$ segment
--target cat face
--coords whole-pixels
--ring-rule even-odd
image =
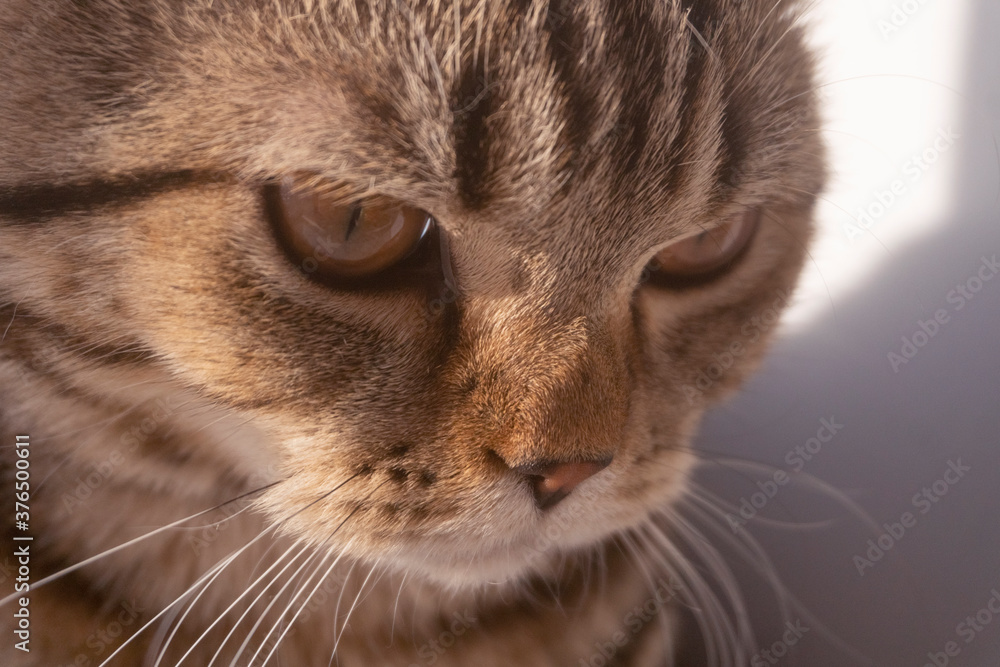
[[[738,383],[761,354],[769,327],[757,323],[784,304],[803,260],[814,199],[824,180],[809,62],[790,7],[772,2],[511,2],[92,3],[14,3],[0,23],[8,71],[1,81],[0,230],[4,299],[20,303],[21,315],[60,332],[47,354],[93,391],[120,393],[131,377],[154,378],[164,392],[187,392],[222,416],[250,423],[262,437],[224,446],[180,439],[168,483],[197,495],[210,490],[185,468],[206,461],[249,478],[248,459],[272,471],[259,505],[283,530],[316,544],[460,586],[511,578],[542,567],[554,554],[579,549],[641,522],[680,493],[693,458],[686,445],[704,408]],[[408,254],[374,277],[341,282],[323,279],[316,268],[329,252],[282,242],[279,219],[289,208],[276,185],[285,177],[304,184],[299,193],[348,192],[350,203],[381,196],[427,214],[433,221]],[[749,229],[727,263],[695,278],[672,275],[653,260],[704,230],[739,228]],[[555,526],[560,539],[538,545]]]

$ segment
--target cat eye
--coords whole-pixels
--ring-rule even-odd
[[[314,273],[321,278],[350,281],[373,277],[404,261],[419,247],[433,225],[433,219],[427,212],[386,197],[371,197],[354,201],[307,187],[295,178],[287,177],[267,188],[266,197],[272,221],[291,256],[306,273]]]
[[[662,283],[671,281],[681,284],[711,279],[732,265],[742,254],[749,245],[759,225],[760,209],[747,209],[721,225],[674,243],[658,253],[648,267],[654,281]]]

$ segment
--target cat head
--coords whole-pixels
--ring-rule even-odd
[[[177,442],[193,457],[215,455],[239,472],[243,455],[274,462],[279,482],[261,494],[258,505],[286,530],[306,540],[454,583],[513,577],[540,566],[554,553],[572,551],[639,524],[682,492],[693,457],[687,444],[704,409],[738,384],[758,359],[803,262],[815,199],[825,180],[811,67],[793,3],[768,0],[349,2],[30,2],[15,0],[0,23],[4,70],[0,76],[0,269],[5,299],[74,343],[54,352],[81,378],[100,373],[110,394],[132,377],[155,377],[253,425],[267,435],[252,453],[231,442],[213,453],[211,442]],[[381,205],[390,211],[386,228],[361,229],[390,254],[377,269],[342,271],[336,256]],[[168,483],[197,492],[180,463]],[[343,239],[316,216],[338,219]]]

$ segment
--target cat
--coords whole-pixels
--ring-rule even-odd
[[[689,485],[698,457],[689,444],[704,410],[736,389],[762,357],[772,331],[752,324],[785,306],[804,261],[826,172],[813,70],[797,1],[761,0],[3,0],[0,22],[0,424],[5,534],[2,665],[544,666],[746,664],[754,646],[751,624],[735,583],[700,535],[697,518],[720,522],[718,511]]]

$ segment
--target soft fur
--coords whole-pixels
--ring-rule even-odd
[[[9,598],[3,616],[0,662],[7,665],[95,665],[190,588],[191,593],[125,646],[113,665],[173,664],[193,646],[184,664],[206,665],[222,644],[218,664],[251,664],[300,665],[576,666],[627,634],[609,665],[744,664],[749,650],[741,606],[704,585],[675,544],[691,527],[676,511],[695,457],[687,445],[705,407],[736,386],[759,358],[771,327],[750,323],[786,302],[805,255],[815,197],[824,180],[810,56],[804,48],[797,4],[780,0],[91,0],[2,0],[0,8],[0,420],[5,521],[11,521],[15,434],[31,435],[32,582],[204,509],[219,508],[109,554],[31,591],[31,653],[14,650]],[[339,291],[316,283],[281,251],[264,217],[260,187],[271,179],[303,171],[430,210],[440,225],[448,277],[437,284],[385,291]],[[675,290],[649,284],[643,269],[657,252],[690,230],[717,225],[747,207],[760,207],[764,221],[745,258],[710,284]],[[550,511],[537,510],[525,481],[508,467],[539,459],[609,458],[614,461]],[[656,614],[633,629],[630,614],[654,597],[659,582],[682,582]],[[737,342],[736,361],[706,387],[703,376]],[[237,551],[209,585],[190,587]],[[687,627],[677,610],[688,606],[702,623]],[[680,658],[685,638],[709,648]]]

